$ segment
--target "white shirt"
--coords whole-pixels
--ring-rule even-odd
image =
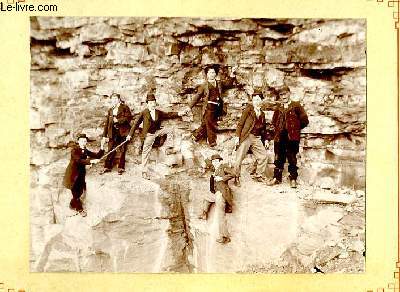
[[[155,110],[156,109],[150,111],[151,118],[153,119],[154,122],[155,120]]]
[[[119,109],[120,104],[117,104],[113,109],[113,116],[117,116],[118,112],[118,107]]]

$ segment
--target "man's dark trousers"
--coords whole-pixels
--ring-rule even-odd
[[[210,144],[215,144],[216,142],[217,136],[216,131],[217,133],[217,124],[218,118],[217,113],[218,115],[217,109],[218,111],[217,105],[211,104],[207,104],[207,107],[202,118],[202,122],[200,128],[197,129],[194,134],[196,141],[199,141],[207,137],[209,145]]]
[[[126,140],[126,136],[122,136],[118,130],[114,128],[113,131],[113,137],[109,139],[108,146],[109,151],[110,151]],[[125,169],[125,156],[127,148],[127,143],[126,143],[117,149],[120,150],[120,156],[118,166],[118,168],[123,169]],[[105,168],[112,169],[114,158],[116,154],[116,150],[108,155],[105,161]]]
[[[297,154],[299,151],[299,141],[289,141],[287,130],[283,130],[280,135],[279,141],[275,141],[274,144],[275,162],[274,160],[275,167],[274,172],[274,176],[278,181],[282,181],[282,175],[284,164],[287,160],[289,164],[288,169],[290,176],[290,180],[296,180],[298,176],[297,169],[298,169],[297,164]]]
[[[82,211],[83,209],[82,204],[80,199],[83,193],[86,189],[86,184],[84,178],[84,177],[79,176],[75,182],[71,189],[71,192],[73,197],[70,202],[70,206],[71,208],[76,210],[77,211]]]

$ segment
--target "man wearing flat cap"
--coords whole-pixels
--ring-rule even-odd
[[[108,142],[108,150],[111,151],[115,148],[120,144],[125,141],[130,129],[130,121],[132,120],[132,116],[131,112],[129,108],[121,99],[120,95],[116,93],[111,95],[111,102],[112,106],[108,111],[106,120],[103,132],[103,139]],[[120,157],[118,163],[118,174],[122,174],[125,170],[125,156],[127,148],[127,144],[126,143],[120,147]],[[114,151],[108,155],[105,161],[104,168],[101,174],[108,172],[112,170],[114,159],[117,151]]]
[[[263,97],[262,93],[253,93],[251,102],[247,105],[242,114],[236,129],[236,136],[234,140],[238,148],[236,152],[236,160],[234,164],[234,167],[238,177],[240,177],[241,171],[241,164],[250,149],[255,156],[257,163],[256,175],[254,175],[254,179],[259,180],[264,180],[267,166],[267,152],[264,145],[266,134],[266,124],[265,115],[261,108]]]
[[[228,184],[229,180],[235,178],[236,174],[233,168],[224,163],[222,157],[218,154],[213,154],[210,159],[214,169],[214,173],[210,178],[210,193],[204,200],[202,214],[198,217],[201,219],[206,220],[212,203],[215,203],[216,207],[216,213],[219,228],[219,236],[216,241],[223,244],[231,241],[227,228],[226,218],[225,213],[231,213],[233,204],[233,195],[230,187]]]
[[[156,139],[165,135],[167,136],[163,148],[172,147],[172,137],[173,130],[168,128],[162,128],[161,124],[164,120],[171,119],[179,118],[185,113],[170,112],[166,112],[156,109],[157,103],[154,94],[151,93],[146,96],[146,104],[147,108],[142,111],[137,118],[134,123],[126,139],[126,140],[130,140],[141,123],[143,123],[142,134],[144,138],[142,153],[142,160],[141,164],[142,170],[142,177],[146,179],[150,179],[147,169],[148,160],[150,155],[150,152]]]
[[[81,201],[81,197],[83,193],[86,189],[86,185],[85,178],[86,172],[85,165],[95,164],[99,162],[99,158],[104,154],[104,140],[102,140],[101,145],[100,151],[96,153],[89,151],[86,147],[87,142],[87,138],[85,134],[80,134],[77,140],[79,145],[76,145],[72,148],[70,160],[65,173],[63,183],[66,188],[71,190],[72,196],[70,203],[70,208],[85,215],[83,209]]]
[[[308,117],[303,107],[297,99],[296,96],[290,96],[290,92],[288,88],[285,88],[280,96],[280,103],[274,112],[272,122],[274,129],[274,145],[275,161],[274,176],[268,183],[268,185],[274,185],[282,182],[282,173],[287,158],[288,162],[288,166],[290,185],[293,189],[297,187],[298,168],[297,165],[297,153],[299,152],[300,134],[301,130],[307,126],[309,122]]]

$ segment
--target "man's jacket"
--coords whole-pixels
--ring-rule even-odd
[[[234,169],[226,164],[222,164],[215,172],[210,178],[210,190],[213,194],[219,191],[221,192],[223,197],[227,203],[231,206],[233,206],[233,195],[228,183],[229,180],[235,178],[236,176]],[[215,181],[215,179],[214,175],[216,176],[222,177],[222,181]]]
[[[130,128],[130,123],[132,119],[132,115],[130,110],[128,106],[123,103],[122,102],[119,106],[116,117],[118,122],[114,122],[113,110],[111,107],[108,111],[106,121],[103,132],[103,137],[107,137],[111,139],[118,133],[113,132],[117,130],[119,135],[124,137],[128,135]]]
[[[243,112],[236,129],[236,136],[239,137],[239,145],[248,137],[252,130],[255,124],[256,116],[253,105],[252,104],[248,104]],[[266,132],[266,126],[265,115],[263,111],[261,111],[261,117],[264,128],[262,129],[261,138],[261,139],[264,144]]]
[[[85,176],[86,172],[85,165],[90,164],[90,158],[95,159],[99,159],[104,154],[104,150],[101,150],[97,153],[92,152],[87,149],[82,149],[78,146],[74,146],[71,153],[70,161],[66,169],[64,177],[63,184],[67,189],[72,189],[79,176],[84,181]]]
[[[281,106],[275,110],[273,115],[272,122],[274,129],[274,141],[279,142],[282,131],[286,129],[288,133],[288,137],[290,141],[300,141],[300,131],[309,124],[308,117],[304,109],[299,102],[291,102],[286,110]]]
[[[196,95],[189,105],[190,108],[192,108],[203,98],[202,115],[203,116],[207,108],[208,103],[209,99],[209,84],[207,80],[203,85],[200,85],[197,89],[197,91]],[[227,106],[224,102],[224,101],[222,97],[222,86],[221,84],[218,80],[216,83],[219,92],[219,96],[217,110],[217,114],[216,112],[217,117],[220,117],[226,115],[227,111]]]
[[[129,134],[132,137],[135,131],[143,121],[142,135],[144,137],[149,133],[153,134],[162,127],[161,126],[162,121],[169,119],[179,118],[180,117],[177,112],[166,112],[156,109],[155,112],[155,119],[153,120],[151,116],[150,112],[147,108],[140,113],[130,131]]]

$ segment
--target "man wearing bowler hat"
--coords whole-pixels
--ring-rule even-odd
[[[210,159],[214,169],[214,173],[210,178],[210,193],[204,200],[202,213],[198,218],[201,219],[206,220],[212,203],[215,203],[218,223],[219,236],[216,241],[223,244],[231,241],[227,228],[226,218],[225,213],[231,213],[233,204],[233,195],[229,185],[228,184],[229,180],[236,177],[235,171],[225,163],[223,163],[222,157],[218,154],[213,154]]]
[[[112,106],[108,111],[106,121],[103,132],[103,139],[109,143],[108,151],[110,151],[117,147],[120,144],[125,141],[130,129],[130,122],[132,118],[131,112],[129,108],[121,99],[120,95],[116,93],[111,95],[111,102]],[[127,144],[126,143],[120,147],[120,157],[118,163],[118,174],[122,174],[125,170],[125,156],[127,148]],[[105,161],[104,168],[101,174],[111,171],[115,157],[116,151],[114,151],[108,155]]]
[[[146,179],[150,179],[147,168],[148,161],[150,154],[150,152],[156,139],[165,135],[166,135],[166,140],[164,146],[165,150],[169,147],[172,148],[172,139],[173,129],[166,128],[162,128],[161,125],[163,121],[169,119],[179,118],[185,113],[170,112],[166,112],[156,109],[157,103],[154,94],[151,93],[146,96],[146,102],[147,108],[142,111],[137,118],[130,131],[126,138],[129,141],[141,123],[143,123],[142,134],[144,138],[142,153],[142,160],[141,164],[142,168],[142,177]]]
[[[102,139],[100,151],[96,153],[89,151],[86,147],[87,142],[87,138],[85,134],[80,134],[78,137],[78,145],[76,145],[72,148],[70,160],[65,173],[63,183],[66,188],[71,190],[72,196],[70,203],[70,208],[77,211],[81,213],[85,216],[86,215],[83,211],[81,200],[81,196],[86,189],[86,184],[85,179],[86,171],[85,166],[91,164],[95,164],[99,162],[99,158],[104,154],[104,145],[105,141]]]

